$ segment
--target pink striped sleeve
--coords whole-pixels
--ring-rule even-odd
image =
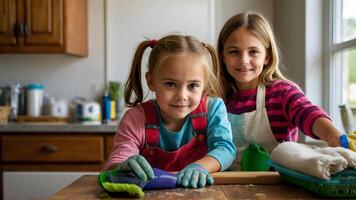
[[[121,120],[119,124],[118,129],[113,141],[113,148],[111,153],[108,159],[104,165],[102,170],[106,170],[114,164],[119,163],[124,161],[128,158],[133,155],[139,154],[140,149],[143,147],[145,139],[145,130],[144,125],[146,120],[145,118],[144,111],[141,106],[137,106],[128,110],[124,115]]]
[[[284,93],[285,98],[283,98],[283,107],[288,117],[288,121],[290,121],[297,126],[307,135],[316,138],[312,131],[312,127],[315,120],[322,117],[329,118],[325,111],[318,106],[313,104],[305,95],[296,85],[291,84],[285,88]]]
[[[311,136],[315,138],[319,138],[315,135],[314,134],[312,130],[313,126],[313,125],[316,120],[320,118],[326,118],[330,120],[331,121],[330,117],[320,108],[318,109],[320,110],[315,110],[314,112],[310,113],[310,114],[306,120],[305,125],[303,128],[303,131],[306,135]]]

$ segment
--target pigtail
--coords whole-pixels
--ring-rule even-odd
[[[141,76],[142,60],[145,49],[151,45],[151,41],[144,41],[139,44],[139,45],[136,50],[131,67],[131,69],[129,77],[125,85],[125,91],[124,89],[125,98],[125,102],[128,107],[132,107],[135,106],[143,101],[143,92]],[[135,96],[133,99],[131,97],[134,92]]]
[[[211,56],[213,68],[213,71],[217,78],[220,79],[220,69],[218,57],[217,53],[213,46],[209,44],[205,43],[204,44],[205,48],[208,50]]]
[[[216,51],[212,45],[205,43],[203,43],[204,47],[207,49],[210,54],[210,55],[212,62],[212,67],[213,65],[212,71],[215,76],[209,78],[208,84],[207,87],[207,95],[214,96],[223,97],[223,90],[222,85],[220,79],[220,68],[218,56]]]

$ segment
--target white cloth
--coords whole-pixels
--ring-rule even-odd
[[[236,147],[237,151],[237,156],[229,170],[241,171],[240,161],[241,163],[242,152],[246,149],[249,144],[253,143],[258,144],[267,149],[269,154],[278,144],[275,138],[271,129],[267,114],[267,111],[265,107],[265,92],[266,90],[264,84],[259,84],[257,91],[256,102],[256,110],[254,111],[237,115],[228,112],[228,117],[232,127],[233,141]]]
[[[298,171],[305,174],[320,178],[326,180],[330,179],[330,176],[334,174],[343,170],[349,166],[356,168],[356,152],[340,147],[319,147],[303,144],[292,142],[285,142],[280,144],[272,151],[271,155],[271,159],[276,163],[284,167]]]

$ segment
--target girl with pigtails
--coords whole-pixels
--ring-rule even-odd
[[[144,181],[154,178],[153,167],[169,171],[177,171],[177,184],[183,187],[195,188],[213,184],[213,179],[210,173],[227,169],[235,158],[235,147],[232,141],[231,127],[227,117],[227,112],[223,101],[220,97],[222,93],[222,88],[218,78],[214,74],[219,74],[219,70],[217,54],[212,46],[191,36],[175,35],[169,35],[157,40],[147,40],[140,43],[135,52],[130,74],[125,87],[125,102],[130,108],[123,116],[114,139],[112,153],[102,169],[124,169],[132,171],[137,177]],[[142,59],[144,53],[147,48],[151,48],[148,63],[148,70],[145,75],[146,81],[149,88],[155,95],[155,99],[144,101],[141,79]]]

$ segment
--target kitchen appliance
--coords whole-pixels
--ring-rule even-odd
[[[83,102],[78,102],[76,108],[76,120],[82,123],[83,124],[101,124],[101,113],[100,104],[96,102],[92,101],[94,102],[81,101]]]

